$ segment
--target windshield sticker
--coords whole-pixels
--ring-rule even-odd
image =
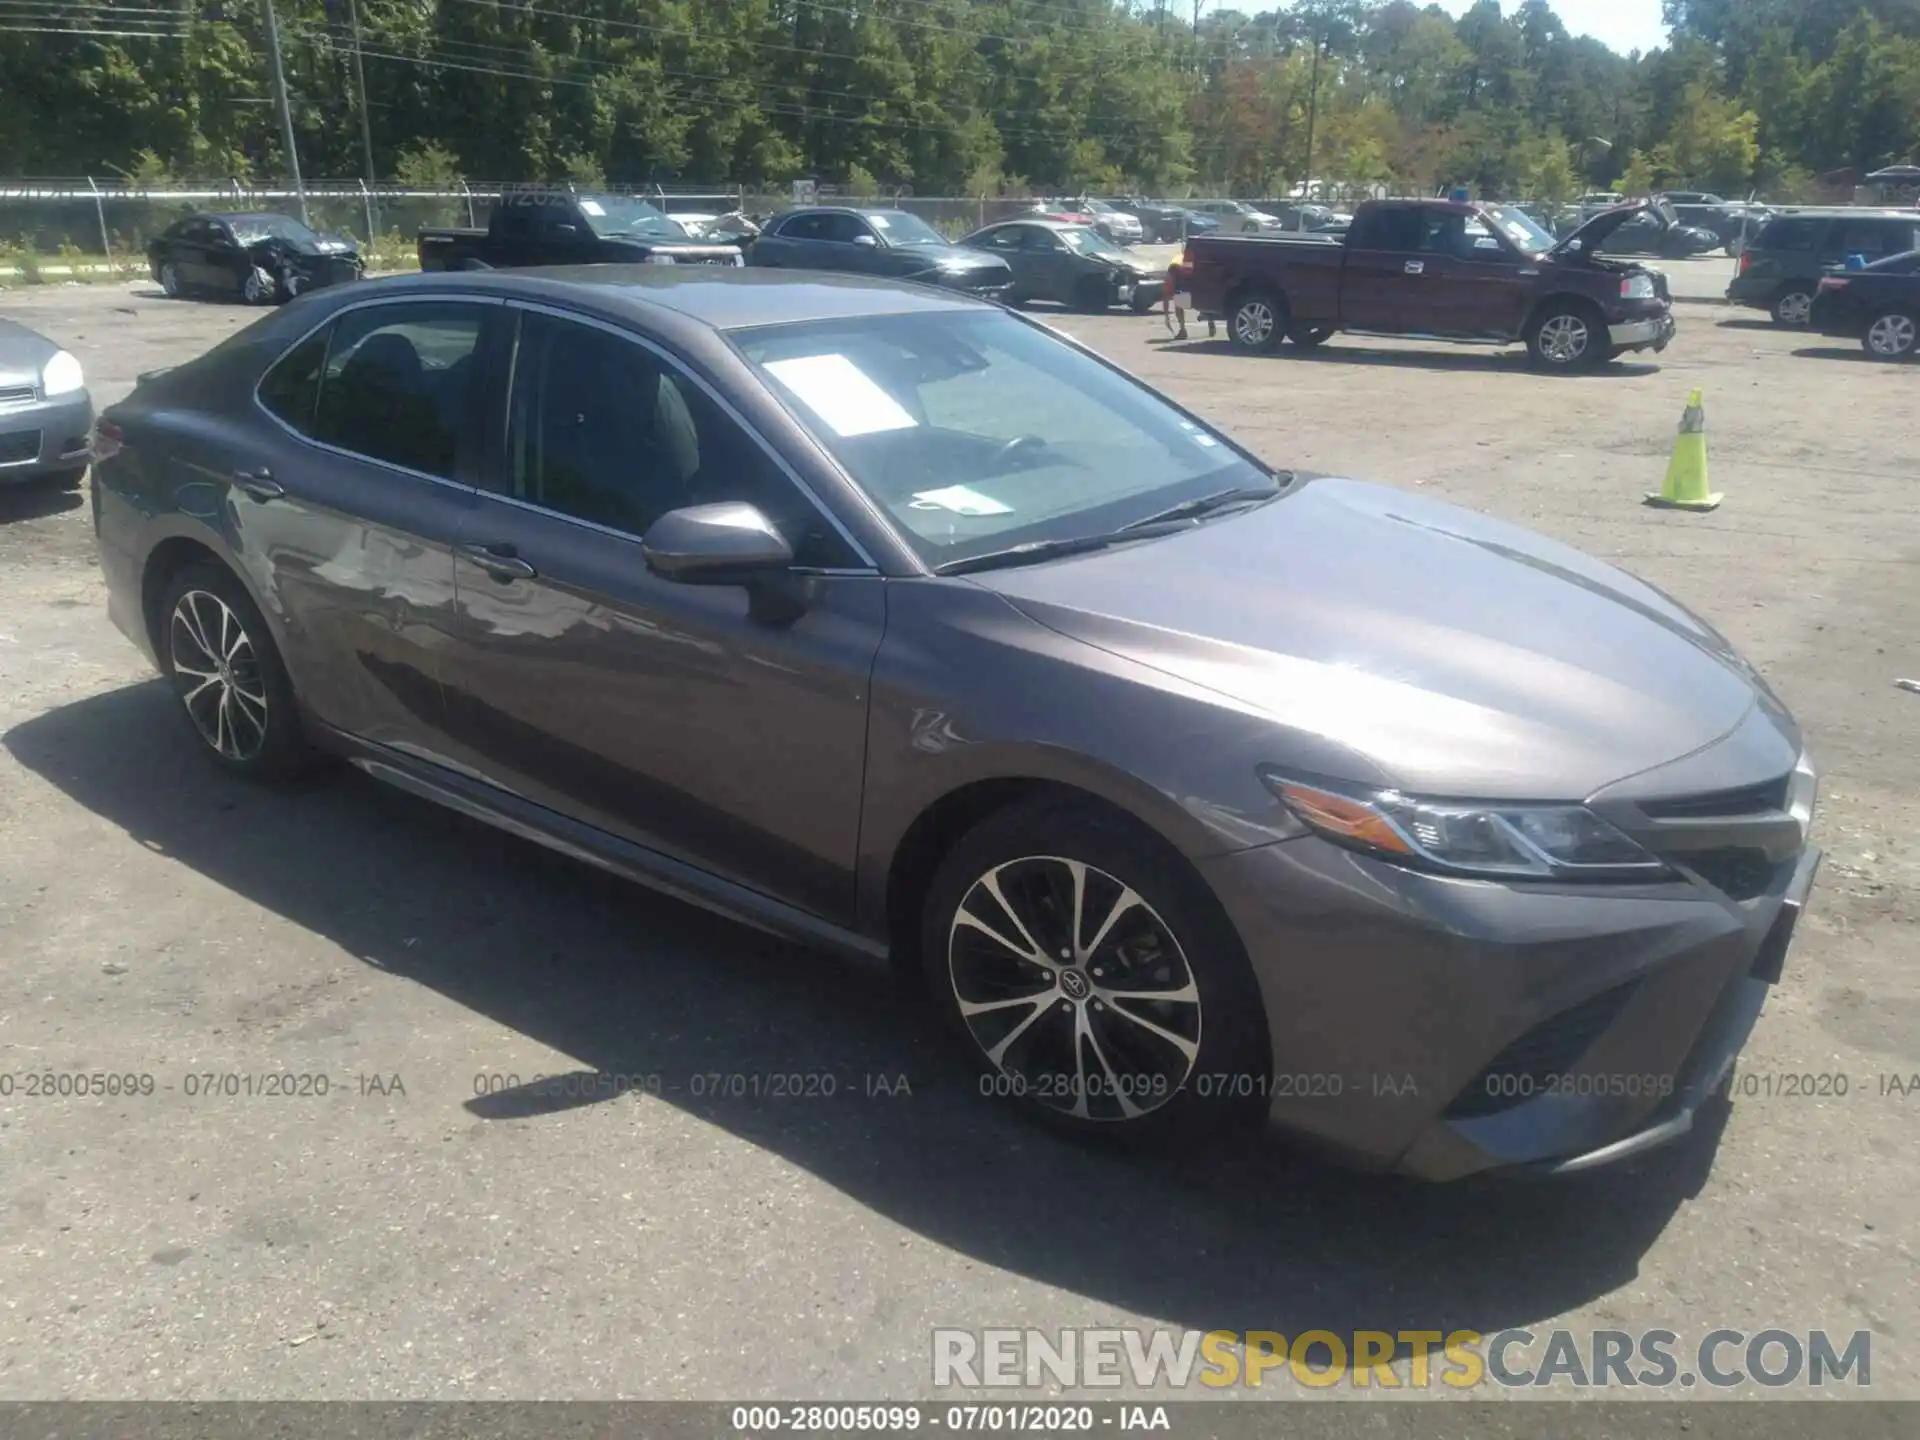
[[[583,199],[578,202],[583,213],[593,217],[604,217],[606,213],[605,209],[599,202],[588,199]]]
[[[841,439],[874,433],[915,428],[918,423],[899,403],[845,356],[837,353],[791,358],[767,363],[764,368],[786,387]]]
[[[910,507],[919,510],[944,510],[964,516],[992,516],[1012,513],[1010,506],[962,484],[915,494]]]

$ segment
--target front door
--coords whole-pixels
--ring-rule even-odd
[[[474,470],[483,333],[504,313],[497,304],[464,301],[424,300],[367,304],[347,310],[288,353],[261,381],[260,401],[282,426],[248,431],[261,439],[224,474],[260,591],[283,624],[286,658],[298,691],[321,709],[318,718],[355,736],[429,757],[442,755],[440,665],[454,633],[453,546],[477,493],[466,481]]]
[[[1427,209],[1411,206],[1383,206],[1363,212],[1356,221],[1347,246],[1341,284],[1340,323],[1344,328],[1393,334],[1424,333],[1433,328],[1441,271],[1424,247]]]
[[[459,643],[447,679],[450,728],[470,769],[529,800],[834,920],[850,920],[864,767],[868,680],[885,622],[884,584],[767,448],[673,356],[611,328],[531,308],[521,311],[507,409],[505,452],[464,536],[455,570]],[[796,572],[769,581],[802,607],[773,605],[764,589],[669,582],[647,568],[640,541],[651,522],[670,509],[725,500],[754,502],[780,525],[796,552]]]

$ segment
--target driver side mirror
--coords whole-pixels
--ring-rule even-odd
[[[642,537],[642,553],[649,568],[663,578],[681,583],[742,584],[757,574],[791,567],[794,557],[790,545],[764,513],[754,506],[739,501],[682,507],[658,517]]]
[[[877,248],[879,242],[875,236],[867,233],[862,233],[854,236],[851,243],[861,248]]]

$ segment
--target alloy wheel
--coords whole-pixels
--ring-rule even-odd
[[[1272,338],[1277,322],[1273,307],[1265,299],[1251,299],[1244,302],[1236,309],[1233,320],[1235,338],[1247,348],[1258,348],[1268,343]]]
[[[256,269],[249,273],[243,284],[242,296],[245,301],[251,304],[258,304],[263,302],[271,292],[269,284],[260,270]]]
[[[1805,326],[1811,317],[1812,297],[1805,292],[1795,291],[1782,296],[1776,307],[1777,318],[1784,324],[1791,326]]]
[[[1539,333],[1539,348],[1544,358],[1556,365],[1572,365],[1584,356],[1591,344],[1591,332],[1586,322],[1577,315],[1563,313],[1551,317],[1542,324]]]
[[[1896,312],[1884,315],[1875,320],[1867,332],[1866,341],[1868,350],[1877,357],[1888,360],[1906,358],[1914,353],[1916,344],[1916,324],[1912,316]]]
[[[972,883],[953,914],[948,937],[948,976],[960,1015],[978,1048],[1012,1093],[1079,1120],[1135,1121],[1171,1101],[1189,1080],[1201,1045],[1202,1007],[1198,985],[1178,939],[1154,908],[1131,887],[1096,866],[1060,856],[1026,856],[996,865]]]
[[[238,615],[222,598],[208,591],[195,589],[180,594],[169,621],[169,657],[177,689],[189,716],[204,740],[223,758],[246,763],[258,756],[267,739],[268,694],[255,647]]]
[[[161,266],[159,276],[159,280],[164,293],[170,297],[178,297],[181,291],[181,285],[176,267],[169,263]]]

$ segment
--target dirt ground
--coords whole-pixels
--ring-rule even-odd
[[[1471,1329],[1871,1330],[1873,1396],[1920,1398],[1920,1097],[1884,1089],[1920,1071],[1920,698],[1893,683],[1920,674],[1915,427],[1920,370],[1874,366],[1850,344],[1773,331],[1758,314],[1694,304],[1665,356],[1577,379],[1535,376],[1516,354],[1340,340],[1312,358],[1244,359],[1204,337],[1169,345],[1157,319],[1061,317],[1057,323],[1211,417],[1278,464],[1383,480],[1535,527],[1633,569],[1707,615],[1745,649],[1802,719],[1825,777],[1817,833],[1829,856],[1779,989],[1747,1050],[1731,1109],[1658,1161],[1569,1183],[1427,1189],[1348,1176],[1278,1146],[1181,1165],[1068,1146],[992,1109],[869,968],[811,956],[612,880],[347,773],[287,794],[230,784],[198,759],[168,697],[106,620],[83,493],[0,495],[0,1075],[83,1072],[154,1078],[151,1096],[0,1096],[0,1398],[895,1397],[930,1394],[934,1326]],[[0,292],[0,310],[57,337],[84,360],[99,403],[122,396],[138,371],[189,357],[251,317],[240,307],[171,303],[138,285]],[[1693,516],[1644,508],[1692,388],[1704,391],[1719,512]],[[661,1093],[528,1102],[520,1082],[539,1074],[654,1075]],[[830,1099],[715,1098],[708,1075],[834,1074]],[[188,1093],[214,1074],[327,1076],[327,1094]],[[1845,1096],[1788,1095],[1781,1075],[1846,1076]],[[1701,265],[1679,289],[1711,293],[1727,267]]]

